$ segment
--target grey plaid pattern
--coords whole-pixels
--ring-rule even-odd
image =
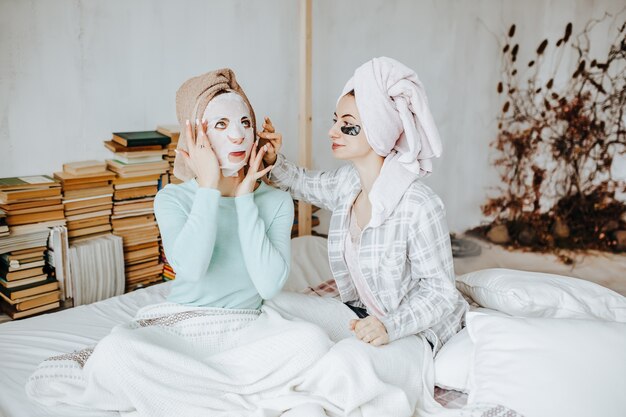
[[[445,219],[445,209],[439,197],[420,180],[411,181],[406,190],[399,190],[403,194],[392,214],[379,227],[367,227],[363,230],[359,258],[363,276],[385,313],[381,319],[387,330],[391,341],[408,335],[422,333],[433,344],[435,354],[447,340],[461,329],[468,304],[456,289],[449,233]],[[329,261],[342,301],[362,307],[344,259],[344,240],[348,235],[348,222],[349,210],[360,189],[360,179],[354,167],[350,164],[333,171],[313,171],[300,168],[285,159],[283,155],[279,155],[269,177],[276,187],[291,193],[294,198],[309,202],[332,211],[328,239]]]

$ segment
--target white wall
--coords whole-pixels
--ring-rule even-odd
[[[152,129],[158,124],[175,122],[174,92],[189,77],[226,65],[233,68],[256,109],[257,116],[270,115],[284,135],[286,156],[293,158],[297,156],[298,44],[298,2],[294,0],[150,1],[146,0],[70,1],[0,1],[0,177],[48,173],[59,170],[64,162],[109,157],[101,143],[114,131]],[[517,38],[521,45],[521,63],[525,51],[533,51],[545,37],[555,41],[570,20],[576,34],[590,18],[623,10],[623,0],[508,0],[440,1],[378,0],[314,0],[313,100],[314,166],[325,170],[340,165],[332,159],[327,134],[337,96],[355,68],[373,56],[389,55],[415,69],[425,85],[444,144],[444,155],[436,162],[434,175],[426,180],[445,201],[451,229],[458,232],[481,222],[480,205],[485,201],[486,187],[495,184],[497,177],[488,162],[489,144],[495,136],[497,115],[502,104],[494,89],[500,75],[500,40],[512,23],[517,23]],[[599,43],[608,42],[607,31],[597,34]]]
[[[290,0],[275,0],[259,2],[237,1],[161,1],[147,0],[67,1],[63,0],[45,1],[0,0],[0,176],[9,176],[48,173],[59,170],[64,162],[88,159],[104,159],[110,155],[101,142],[110,138],[113,131],[154,129],[157,124],[175,123],[175,92],[186,79],[217,68],[232,67],[259,115],[272,114],[288,136],[293,136],[297,130],[297,73],[297,18],[297,3]]]

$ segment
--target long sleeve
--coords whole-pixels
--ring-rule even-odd
[[[416,219],[412,223],[409,238],[408,249],[411,271],[411,279],[418,281],[403,299],[397,309],[390,312],[381,319],[386,328],[390,341],[398,339],[408,335],[419,333],[437,324],[454,310],[457,296],[454,280],[455,280],[449,234],[445,218],[445,210],[439,199],[432,199],[425,203],[416,213]]]
[[[210,264],[216,238],[217,222],[220,194],[218,190],[206,188],[198,188],[193,198],[191,209],[188,213],[177,200],[175,194],[171,193],[166,189],[160,191],[154,201],[154,209],[161,235],[166,256],[177,275],[177,280],[198,281],[204,276]]]
[[[290,267],[291,232],[294,215],[293,201],[284,193],[286,197],[280,205],[266,232],[266,225],[264,221],[259,215],[259,210],[254,201],[254,195],[251,193],[235,198],[238,221],[238,233],[245,264],[250,277],[262,299],[270,299],[280,291],[288,278]]]
[[[266,233],[266,226],[264,221],[259,215],[259,210],[255,203],[253,194],[247,194],[235,199],[237,211],[239,238],[245,264],[251,279],[260,295],[264,300],[268,300],[278,293],[286,282],[289,275],[289,269],[291,262],[291,228],[293,224],[294,211],[292,199],[286,194],[275,215]]]
[[[295,199],[304,201],[332,211],[354,187],[355,183],[359,181],[357,173],[351,165],[346,165],[338,169],[330,171],[314,171],[301,168],[290,162],[280,153],[268,178],[279,188],[290,193]]]

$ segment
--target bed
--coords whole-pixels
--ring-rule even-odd
[[[113,326],[130,320],[138,309],[144,306],[164,301],[171,283],[164,283],[96,303],[27,319],[0,324],[0,415],[5,417],[66,416],[80,415],[85,416],[118,415],[114,413],[88,413],[83,411],[73,414],[64,410],[61,415],[28,400],[23,388],[29,376],[40,362],[48,357],[73,351],[92,345],[108,334]],[[301,237],[293,240],[293,255],[291,276],[285,288],[289,291],[301,291],[317,288],[331,276],[327,261],[325,240],[318,237]],[[434,391],[438,402],[448,408],[459,408],[468,402],[468,395],[461,392],[439,387]],[[516,417],[521,415],[510,409],[501,405],[485,411],[484,415]],[[608,307],[622,314],[626,312],[622,304],[614,305],[623,301],[616,297]],[[446,355],[454,359],[449,363],[455,372],[458,366],[454,364],[462,355],[458,353]],[[611,408],[621,412],[626,409],[623,403],[611,404]],[[613,416],[625,415],[602,411],[593,415]],[[616,390],[625,389],[623,381],[613,385]],[[616,342],[615,350],[623,347],[623,337]],[[606,387],[607,375],[601,373],[599,377],[603,378]],[[471,279],[466,279],[465,285],[471,286]],[[623,372],[619,366],[613,372]],[[623,320],[621,315],[614,320]],[[590,294],[591,298],[598,294]],[[600,303],[607,301],[600,299]]]

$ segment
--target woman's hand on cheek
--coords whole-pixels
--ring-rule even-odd
[[[350,321],[350,329],[355,332],[356,337],[361,340],[374,346],[380,346],[389,343],[389,338],[385,327],[382,322],[375,317],[371,315],[363,319]]]
[[[219,183],[220,173],[219,161],[209,141],[207,134],[207,121],[200,123],[196,120],[195,132],[190,121],[186,120],[186,137],[187,151],[181,150],[177,150],[183,157],[196,176],[198,184],[202,187],[217,188]]]
[[[267,145],[263,146],[257,153],[257,142],[252,147],[247,174],[243,181],[238,185],[235,195],[236,197],[251,193],[254,191],[254,186],[257,180],[261,178],[271,170],[273,166],[271,165],[259,171],[263,157],[267,149]]]

